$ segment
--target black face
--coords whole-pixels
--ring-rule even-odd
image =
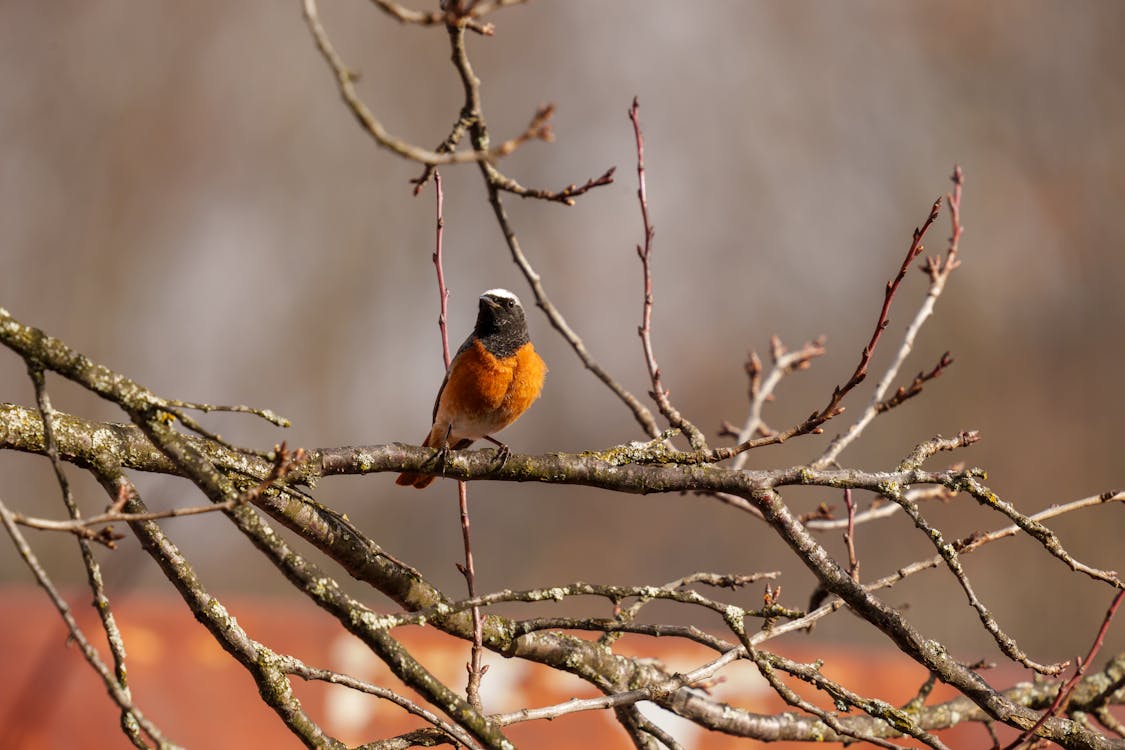
[[[529,341],[523,308],[515,298],[501,295],[485,294],[480,299],[478,316],[474,333],[495,356],[506,357],[514,355],[521,346]]]

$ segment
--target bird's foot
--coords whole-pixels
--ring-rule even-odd
[[[485,436],[485,439],[497,446],[496,463],[495,470],[499,470],[504,467],[510,455],[510,450],[508,445],[490,436]]]

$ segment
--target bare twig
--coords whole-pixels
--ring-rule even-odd
[[[445,366],[447,373],[451,365],[451,358],[447,323],[447,302],[449,294],[444,275],[442,253],[444,223],[443,206],[444,199],[440,174],[435,171],[436,217],[436,228],[435,251],[433,255],[439,294],[439,329]],[[470,661],[467,666],[468,680],[466,691],[467,700],[478,711],[483,711],[480,696],[480,681],[487,667],[481,665],[482,655],[483,624],[479,607],[472,607],[473,633]],[[464,563],[457,565],[466,581],[469,598],[476,597],[475,569],[472,551],[466,482],[458,480],[459,514],[464,550]]]
[[[847,529],[849,524],[856,526],[871,522],[892,516],[902,510],[899,506],[878,496],[865,511],[856,512],[854,519],[845,518],[817,517],[809,520],[804,523],[811,531],[823,531]],[[905,492],[906,496],[914,502],[930,500],[948,501],[955,493],[942,485],[932,487],[913,487]]]
[[[491,179],[497,188],[524,198],[530,198],[561,203],[568,206],[575,204],[574,198],[578,197],[595,188],[613,183],[616,167],[609,167],[601,176],[590,178],[581,185],[571,184],[559,190],[554,191],[542,189],[527,188],[512,178],[495,171]]]
[[[443,2],[441,11],[422,12],[410,9],[389,0],[371,0],[375,5],[393,18],[402,23],[429,26],[441,24],[451,25],[462,24],[466,27],[483,35],[492,35],[495,31],[493,23],[481,24],[477,19],[501,8],[527,2],[527,0],[492,0],[488,2]]]
[[[304,14],[306,22],[319,51],[334,73],[341,96],[360,124],[379,145],[407,159],[428,165],[481,162],[496,159],[510,153],[528,140],[544,138],[548,130],[544,128],[545,119],[543,109],[536,113],[528,127],[520,134],[496,147],[464,152],[440,152],[428,150],[409,143],[390,134],[363,101],[354,86],[359,76],[346,65],[331,43],[319,17],[316,0],[303,0]],[[464,29],[464,24],[456,24],[457,28]]]
[[[765,403],[772,400],[774,392],[783,377],[793,372],[809,369],[812,359],[825,354],[825,339],[821,337],[811,342],[806,342],[800,349],[788,351],[777,336],[772,336],[770,349],[772,365],[766,377],[762,378],[762,363],[756,352],[750,351],[745,367],[749,380],[750,411],[746,421],[735,437],[737,443],[743,443],[755,437],[772,437],[775,433],[768,428],[762,418],[762,413]],[[727,493],[709,493],[721,501],[761,520],[762,516],[759,510],[743,498]],[[738,471],[744,467],[750,455],[744,450],[734,457],[731,468]]]
[[[349,675],[325,669],[312,667],[289,655],[279,655],[283,671],[308,681],[321,681],[342,686],[383,699],[398,706],[407,712],[421,718],[445,734],[469,748],[479,749],[480,745],[465,730],[453,723],[445,721],[432,712],[405,697],[389,689],[366,682]]]
[[[444,225],[443,205],[444,199],[440,174],[435,170],[433,174],[435,182],[435,204],[436,216],[435,249],[432,258],[436,272],[439,295],[439,315],[438,322],[443,354],[443,361],[447,372],[451,363],[451,358],[447,327],[448,313],[447,305],[449,296],[449,292],[445,282],[442,256]]]
[[[857,439],[871,421],[879,414],[909,398],[901,388],[902,398],[897,395],[884,403],[885,395],[905,360],[912,350],[918,333],[925,322],[930,317],[950,275],[961,264],[957,257],[959,240],[964,230],[960,222],[960,205],[964,173],[956,166],[952,178],[954,184],[953,191],[946,195],[951,217],[952,232],[944,263],[929,258],[924,267],[931,280],[926,296],[907,329],[898,352],[876,387],[867,408],[858,420],[844,433],[836,437],[821,456],[813,465],[820,467],[831,465],[845,448]],[[936,218],[941,199],[935,205],[928,222],[915,232],[915,240],[896,280],[888,284],[881,324],[885,329],[887,307],[898,283],[902,280],[909,265],[924,249],[921,243],[922,236]],[[918,376],[910,387],[920,391],[923,383],[941,373],[952,361],[947,352],[928,377]],[[877,329],[874,342],[882,329]]]
[[[806,343],[798,349],[789,352],[776,335],[771,337],[770,348],[772,366],[764,378],[761,377],[762,369],[761,361],[756,352],[751,352],[745,366],[749,380],[750,409],[748,417],[736,439],[740,443],[756,436],[768,436],[773,434],[765,425],[761,415],[765,404],[772,399],[774,392],[782,378],[794,372],[805,370],[811,367],[812,360],[826,353],[825,338],[821,337]],[[749,458],[749,453],[744,452],[737,455],[732,463],[732,468],[741,469]]]
[[[467,665],[468,679],[466,694],[469,703],[479,711],[483,711],[479,692],[481,679],[487,670],[487,665],[482,665],[483,620],[479,606],[472,606],[472,631],[473,631],[470,661]],[[470,599],[476,596],[475,579],[475,570],[471,545],[470,522],[467,497],[467,483],[459,480],[458,485],[460,518],[464,549],[465,563],[457,566],[465,578]]]
[[[1062,545],[1055,533],[1034,519],[1020,513],[1009,503],[1000,498],[997,494],[982,484],[976,476],[964,475],[957,484],[957,488],[966,491],[983,506],[994,509],[1009,518],[1025,532],[1040,543],[1046,550],[1073,570],[1084,574],[1093,579],[1102,581],[1118,589],[1125,588],[1125,584],[1115,571],[1104,570],[1092,567],[1073,558]]]
[[[946,543],[943,534],[922,516],[916,504],[909,500],[896,488],[889,486],[884,494],[902,507],[914,522],[917,528],[929,539],[961,586],[969,603],[977,613],[982,624],[991,635],[1000,648],[1008,657],[1041,674],[1056,675],[1066,667],[1068,663],[1040,664],[1030,659],[1019,647],[1013,638],[1003,631],[988,608],[979,600],[958,559],[958,554],[954,546]]]
[[[954,362],[949,352],[945,352],[935,366],[928,372],[924,371],[917,374],[909,386],[899,387],[891,397],[875,404],[876,411],[880,413],[887,411],[918,395],[922,392],[925,383],[941,375]]]
[[[702,432],[680,414],[670,401],[669,394],[663,386],[660,368],[656,360],[651,339],[651,316],[653,304],[652,257],[654,230],[650,221],[645,177],[644,154],[644,140],[639,119],[639,103],[636,96],[628,113],[633,128],[636,147],[638,186],[637,194],[640,207],[644,236],[643,246],[637,245],[636,250],[642,264],[644,286],[642,324],[638,329],[652,386],[650,393],[661,413],[672,427],[681,430],[687,435],[692,448],[696,450],[706,450],[706,441]]]
[[[504,602],[520,602],[533,603],[545,601],[558,601],[575,596],[598,596],[617,602],[636,597],[639,605],[655,600],[669,601],[700,606],[720,614],[736,611],[740,617],[799,617],[804,614],[773,603],[758,610],[747,610],[706,596],[693,589],[686,589],[684,581],[690,581],[694,578],[689,576],[660,586],[624,586],[579,582],[546,588],[521,591],[506,590],[475,598],[468,601],[441,606],[442,612],[455,612],[476,605],[486,606]],[[778,577],[778,573],[773,572],[742,576],[723,576],[726,580],[737,582],[731,585],[743,586],[762,580],[772,580]],[[409,616],[425,618],[428,612],[420,611]]]
[[[1055,699],[1038,722],[1020,735],[1017,739],[1007,746],[1003,750],[1014,750],[1035,734],[1036,730],[1048,719],[1065,711],[1068,702],[1075,688],[1102,646],[1105,636],[1119,606],[1125,596],[1125,589],[1117,591],[1105,615],[1085,660],[1080,656],[1076,658],[1076,667],[1074,675],[1061,685]]]
[[[269,474],[255,486],[221,503],[136,513],[122,512],[123,498],[119,498],[105,513],[87,517],[74,517],[66,521],[33,517],[15,513],[11,514],[15,523],[40,530],[74,533],[77,537],[99,543],[111,549],[116,548],[116,541],[125,537],[111,528],[108,524],[141,522],[228,511],[240,505],[254,502],[277,482],[283,481],[290,470],[304,459],[303,448],[290,452],[283,443],[274,448],[275,461]]]
[[[629,409],[646,434],[653,439],[661,434],[650,410],[601,366],[585,346],[583,342],[548,296],[540,277],[528,260],[510,223],[500,197],[499,188],[490,185],[489,196],[492,207],[503,232],[514,262],[526,278],[539,307],[559,334],[566,340],[585,367],[613,392]]]
[[[1090,496],[1048,508],[1029,517],[1033,521],[1039,522],[1080,510],[1113,502],[1125,502],[1125,490]],[[1019,534],[1022,530],[1021,526],[1013,524],[987,533],[975,534],[952,543],[955,550],[961,555],[968,554],[987,544]],[[895,585],[899,581],[916,573],[940,566],[943,562],[942,555],[936,555],[931,558],[906,565],[894,573],[867,585],[870,591]]]
[[[177,747],[167,740],[156,726],[144,716],[134,704],[130,692],[118,678],[105,665],[94,646],[90,643],[72,615],[68,604],[61,596],[17,526],[8,507],[0,499],[0,519],[11,537],[18,553],[32,572],[38,583],[45,591],[67,626],[71,637],[78,645],[85,659],[98,674],[112,699],[124,713],[129,714],[139,727],[163,749]],[[147,744],[137,735],[129,734],[130,739],[137,748],[148,748]]]
[[[856,556],[854,540],[855,540],[855,505],[853,501],[851,489],[844,489],[844,498],[847,510],[847,528],[844,534],[844,540],[847,548],[849,561],[849,573],[854,581],[859,582],[859,563]]]
[[[288,428],[292,425],[290,420],[277,414],[271,410],[239,405],[215,405],[203,403],[186,402],[172,399],[167,399],[166,404],[171,407],[199,411],[204,413],[219,412],[241,413],[255,415],[278,427]]]
[[[821,431],[823,424],[843,412],[842,400],[867,377],[868,367],[877,345],[888,324],[890,306],[910,265],[923,250],[922,240],[938,216],[941,204],[940,197],[933,205],[927,218],[921,227],[915,229],[913,239],[897,275],[886,284],[883,303],[871,337],[862,351],[860,359],[853,373],[845,383],[834,388],[833,393],[827,405],[801,422],[782,432],[759,438],[750,438],[733,447],[719,448],[685,457],[685,459],[712,462],[724,461],[750,449],[784,442],[793,437],[808,434],[815,434]],[[821,465],[824,460],[822,456],[816,465]]]
[[[514,261],[527,280],[537,303],[552,325],[570,345],[585,366],[626,404],[649,437],[657,437],[660,432],[650,411],[597,362],[548,296],[539,276],[525,255],[504,208],[501,193],[512,189],[512,184],[487,161],[479,161],[479,167],[487,186],[489,199]],[[477,150],[487,149],[490,138],[483,114],[479,89],[480,85],[467,54],[462,27],[455,25],[449,27],[453,63],[458,72],[465,94],[465,102],[454,132],[468,131]],[[587,182],[582,191],[611,182],[613,170],[609,170],[600,177]],[[431,175],[428,169],[416,183],[416,189]],[[578,193],[567,188],[559,197],[570,198]]]
[[[101,622],[114,662],[115,677],[126,698],[131,701],[131,691],[127,683],[126,654],[124,641],[116,621],[109,598],[106,594],[100,566],[90,546],[88,539],[79,534],[77,539],[87,576],[87,581],[94,598],[93,604]],[[50,462],[66,508],[72,523],[81,521],[80,512],[59,456],[53,425],[56,412],[52,406],[47,391],[44,371],[38,363],[28,362],[28,373],[35,391],[37,405],[43,424],[44,448]],[[144,742],[140,735],[141,728],[132,711],[122,708],[121,727],[134,745],[142,747]],[[112,540],[108,534],[96,540],[112,545]]]

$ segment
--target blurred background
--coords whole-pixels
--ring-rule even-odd
[[[639,95],[655,238],[654,343],[675,405],[713,437],[722,421],[745,420],[747,351],[767,352],[771,333],[794,346],[824,333],[830,353],[783,383],[765,418],[778,429],[810,414],[852,371],[911,237],[958,162],[965,168],[963,266],[954,276],[896,386],[951,351],[956,364],[918,398],[880,418],[840,460],[847,466],[889,470],[920,440],[978,428],[981,443],[931,466],[957,459],[988,468],[990,486],[1025,513],[1123,485],[1122,395],[1125,166],[1125,4],[1030,2],[572,2],[533,2],[495,15],[496,36],[468,38],[494,141],[520,133],[539,104],[556,103],[555,144],[530,143],[500,167],[527,186],[557,189],[618,165],[617,181],[567,207],[506,197],[514,227],[553,300],[599,361],[637,395],[649,390],[638,338],[643,283],[634,247],[641,239],[628,104]],[[421,169],[377,148],[345,107],[294,2],[105,2],[0,3],[0,306],[168,398],[269,407],[294,421],[286,432],[244,416],[210,415],[205,424],[242,444],[316,447],[421,440],[442,373],[433,264],[433,190],[414,198],[409,182]],[[477,483],[470,497],[479,589],[520,588],[569,582],[660,583],[696,571],[782,571],[783,603],[803,608],[814,581],[760,523],[712,500],[688,496],[629,497],[569,488]],[[501,285],[523,295],[535,344],[552,368],[542,400],[503,437],[517,453],[590,450],[642,437],[629,412],[589,375],[540,313],[506,251],[474,166],[443,169],[452,345],[469,332],[480,291]],[[444,30],[400,26],[366,2],[325,2],[321,17],[369,105],[395,135],[431,148],[445,136],[462,102]],[[964,561],[981,597],[1035,660],[1062,660],[1086,651],[1111,597],[1026,540],[1006,540]],[[322,481],[317,495],[449,591],[462,591],[455,484],[443,481],[424,493],[394,487],[390,474]],[[286,582],[217,514],[165,523],[213,593],[289,595]],[[950,575],[935,570],[885,594],[967,661],[998,656]],[[924,274],[912,271],[897,298],[872,377],[823,435],[752,454],[752,468],[809,461],[858,414],[927,288]],[[1091,565],[1124,569],[1125,515],[1120,503],[1054,521],[1065,546]],[[856,539],[865,579],[934,553],[906,519],[861,526]],[[62,515],[45,460],[0,452],[0,496],[18,511]],[[104,558],[110,596],[171,590],[131,538]],[[961,497],[925,511],[952,538],[1007,524]],[[51,573],[66,583],[83,580],[71,538],[30,534]],[[100,420],[123,415],[56,378],[49,381],[56,408]],[[140,488],[153,508],[201,502],[187,482],[141,475]],[[0,401],[34,404],[21,360],[0,351]],[[871,628],[843,614],[820,625],[814,637],[886,646]],[[8,543],[0,543],[0,579],[13,584],[30,580]],[[797,511],[843,502],[831,492],[786,492]],[[93,513],[107,502],[97,486],[72,471],[83,507]],[[944,214],[926,244],[941,253],[950,225]],[[684,613],[652,605],[652,618],[677,619]],[[1125,645],[1125,629],[1114,627],[1107,650]],[[750,605],[761,600],[758,588],[732,596]],[[838,531],[822,540],[842,556]]]

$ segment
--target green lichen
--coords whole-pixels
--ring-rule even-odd
[[[746,613],[745,609],[732,605],[728,605],[724,612],[724,619],[736,633],[745,633],[745,628],[744,620]]]

